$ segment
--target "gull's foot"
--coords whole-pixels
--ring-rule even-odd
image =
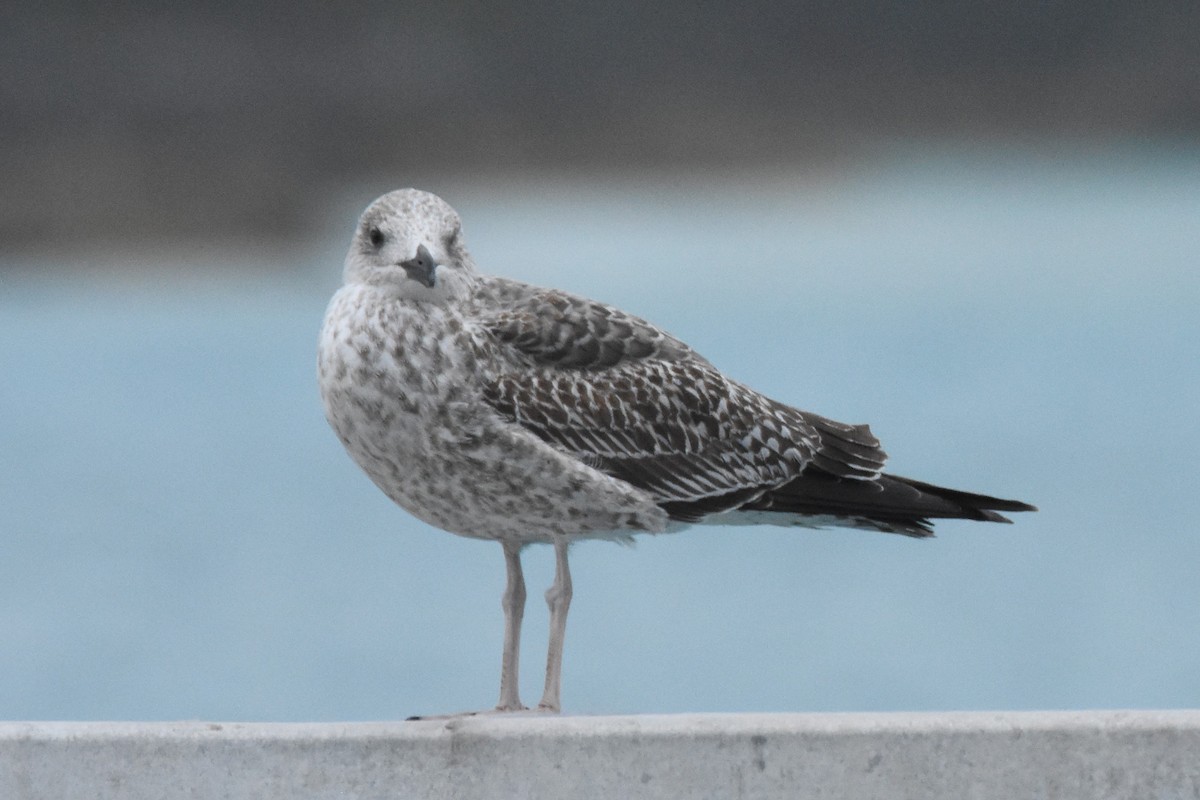
[[[414,715],[406,718],[405,721],[442,721],[467,718],[469,717],[492,713],[492,710],[483,710],[479,711],[468,711],[444,714],[430,714]]]
[[[491,709],[476,711],[460,712],[451,714],[417,715],[408,717],[405,721],[444,721],[462,719],[480,716],[539,716],[549,714],[558,714],[559,710],[541,706],[534,709],[522,706],[514,708],[499,707]]]
[[[495,713],[507,713],[525,711],[529,709],[522,704],[519,703],[515,705],[502,704],[497,706],[494,710]]]

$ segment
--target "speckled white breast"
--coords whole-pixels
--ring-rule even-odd
[[[470,322],[453,309],[396,299],[373,287],[350,284],[337,292],[330,304],[320,338],[318,376],[327,419],[353,459],[391,499],[423,521],[457,534],[482,538],[547,541],[553,533],[619,539],[636,530],[663,530],[666,517],[645,493],[594,470],[516,426],[504,422],[482,400],[481,381],[499,366]]]

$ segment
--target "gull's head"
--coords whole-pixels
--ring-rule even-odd
[[[360,218],[345,261],[344,282],[372,285],[391,292],[400,297],[429,302],[443,302],[465,294],[474,278],[475,268],[462,240],[460,218],[456,211],[436,195],[415,189],[401,189],[383,195],[370,204]]]

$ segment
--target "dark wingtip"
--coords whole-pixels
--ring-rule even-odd
[[[1034,512],[1038,510],[1035,506],[1018,501],[989,498],[992,502],[982,507],[991,510],[998,510],[1012,513],[1017,512]],[[1011,522],[1011,520],[1001,517],[999,521]]]
[[[994,515],[998,519],[993,519],[991,515],[994,511],[1011,512],[1031,512],[1039,510],[1034,506],[1024,502],[950,489],[932,484],[898,476],[889,476],[923,492],[935,495],[961,505],[965,511],[978,512],[980,516],[990,521],[1012,522],[998,513]]]

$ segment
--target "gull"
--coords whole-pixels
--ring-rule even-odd
[[[505,560],[504,635],[498,712],[524,710],[518,694],[519,645],[526,591],[519,554],[530,543],[552,544],[556,577],[545,595],[551,615],[542,711],[560,711],[563,643],[572,590],[567,547],[584,538],[630,541],[634,534],[672,532],[694,524],[765,524],[812,527],[843,526],[921,537],[931,536],[933,518],[1010,522],[999,513],[1036,510],[1026,503],[959,491],[884,473],[885,454],[867,425],[848,425],[778,402],[728,377],[679,339],[638,317],[581,296],[480,273],[465,246],[460,217],[446,202],[428,192],[405,188],[380,196],[361,214],[344,264],[343,283],[328,306],[319,342],[318,379],[326,417],[353,460],[388,497],[421,521],[458,535],[500,542]]]

